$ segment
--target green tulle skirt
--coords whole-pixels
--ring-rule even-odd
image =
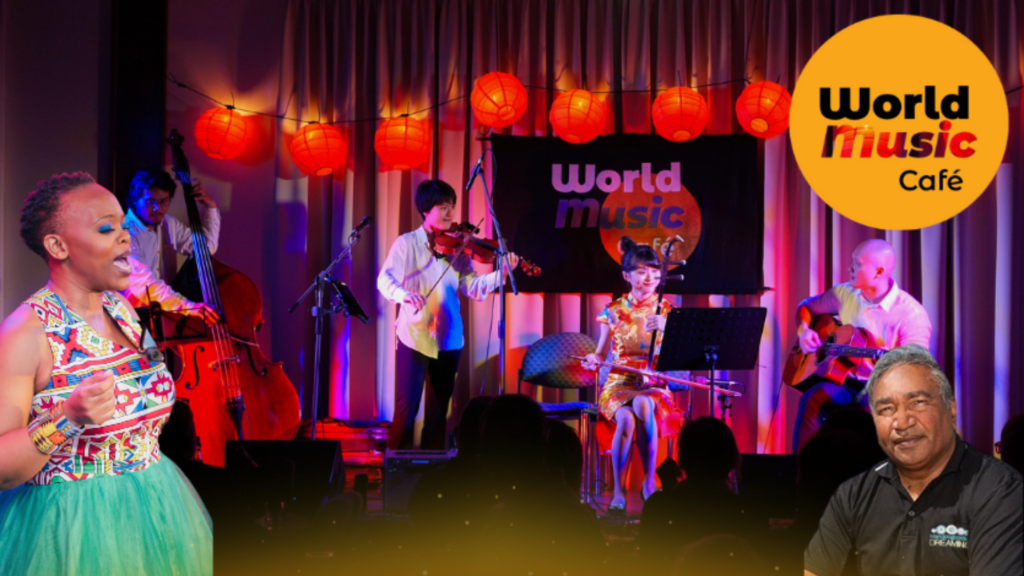
[[[41,486],[23,486],[0,492],[0,574],[7,576],[35,575],[98,576],[211,575],[213,571],[212,524],[204,506],[192,486],[174,463],[166,457],[142,471]]]

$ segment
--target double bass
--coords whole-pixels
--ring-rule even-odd
[[[173,169],[183,188],[194,252],[171,283],[171,287],[193,301],[201,301],[219,310],[220,320],[208,326],[197,326],[199,319],[164,312],[163,335],[174,335],[165,341],[165,347],[173,350],[181,361],[180,375],[175,383],[177,397],[186,399],[194,415],[196,434],[200,442],[204,464],[224,467],[226,442],[232,440],[292,440],[298,432],[300,419],[299,399],[294,387],[283,371],[281,363],[274,363],[265,357],[256,341],[256,333],[263,323],[261,294],[254,282],[241,272],[212,258],[201,222],[198,206],[192,195],[193,187],[188,161],[182,149],[184,138],[177,130],[172,130],[168,142],[172,148]],[[186,331],[203,336],[182,337]]]

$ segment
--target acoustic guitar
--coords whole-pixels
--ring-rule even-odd
[[[813,353],[804,355],[798,341],[791,351],[784,368],[783,379],[785,384],[803,393],[819,382],[830,382],[840,385],[853,373],[863,359],[877,360],[887,351],[871,346],[875,339],[867,329],[842,324],[830,315],[818,315],[813,318],[809,328],[817,332],[823,345]]]

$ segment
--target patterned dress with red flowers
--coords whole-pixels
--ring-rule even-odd
[[[598,322],[609,325],[613,342],[607,361],[631,367],[646,368],[652,333],[645,329],[646,319],[655,314],[658,302],[657,294],[653,294],[641,302],[630,293],[608,305],[597,318]],[[612,368],[601,391],[598,404],[602,419],[612,424],[616,412],[621,406],[629,405],[636,396],[646,396],[654,401],[656,418],[659,425],[659,431],[662,436],[678,434],[683,420],[681,411],[676,407],[672,394],[666,388],[645,383],[641,377]],[[666,302],[662,302],[661,315],[666,315],[672,306]],[[656,346],[660,348],[663,333],[659,332]],[[657,364],[657,348],[654,358]]]

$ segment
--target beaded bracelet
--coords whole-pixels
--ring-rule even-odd
[[[76,426],[68,420],[63,411],[63,401],[49,411],[43,414],[29,425],[28,430],[30,437],[37,448],[41,453],[49,455],[53,454],[66,443],[81,434],[84,428]]]

